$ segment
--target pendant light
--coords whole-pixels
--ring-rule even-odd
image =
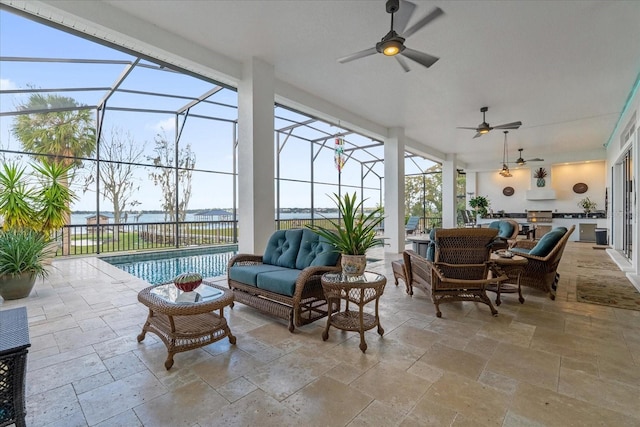
[[[508,131],[504,130],[506,131],[503,131],[505,135],[504,139],[503,154],[503,162],[502,169],[498,173],[504,177],[512,177],[512,175],[507,165],[508,161],[507,157],[508,153],[507,137]]]

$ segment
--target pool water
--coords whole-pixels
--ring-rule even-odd
[[[190,272],[197,272],[205,278],[225,275],[229,259],[237,253],[237,249],[232,251],[228,246],[223,248],[187,250],[178,251],[103,257],[101,259],[123,270],[152,284],[157,284],[170,282],[179,274]]]

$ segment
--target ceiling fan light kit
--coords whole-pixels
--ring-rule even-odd
[[[357,52],[342,58],[338,59],[338,63],[345,63],[379,53],[388,56],[395,56],[397,61],[406,73],[410,71],[409,67],[402,57],[412,60],[427,68],[433,65],[439,58],[419,51],[408,48],[404,44],[407,38],[424,27],[429,23],[445,13],[440,8],[436,7],[429,13],[417,21],[411,27],[406,28],[417,5],[405,0],[387,0],[386,5],[386,10],[391,16],[391,29],[374,47]],[[398,29],[394,31],[394,16],[398,13]]]

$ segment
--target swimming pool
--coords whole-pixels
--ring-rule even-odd
[[[229,246],[175,250],[175,251],[152,252],[141,254],[136,254],[100,257],[101,259],[123,270],[152,284],[171,282],[179,274],[189,272],[196,272],[201,274],[204,278],[225,275],[229,259],[237,253],[237,245]]]

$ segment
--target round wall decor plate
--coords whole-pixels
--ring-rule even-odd
[[[583,183],[576,183],[573,187],[573,191],[578,194],[580,194],[585,193],[588,189],[588,188],[587,184]]]
[[[514,193],[514,188],[509,186],[506,187],[502,189],[504,190],[502,191],[505,196],[512,196]]]

